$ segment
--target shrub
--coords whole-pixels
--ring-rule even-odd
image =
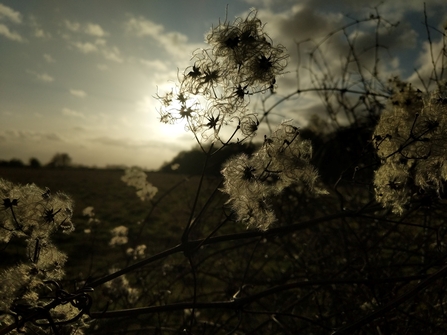
[[[264,27],[254,10],[245,18],[222,22],[205,35],[210,48],[194,52],[192,65],[181,73],[177,85],[168,93],[158,93],[160,120],[167,123],[184,122],[195,138],[204,156],[202,173],[193,192],[180,194],[180,188],[189,178],[181,179],[168,188],[150,183],[145,172],[137,168],[126,170],[123,180],[150,209],[138,224],[117,226],[107,232],[111,252],[125,256],[122,261],[114,256],[112,268],[79,277],[72,292],[62,289],[62,266],[66,258],[49,240],[58,230],[71,231],[71,199],[60,193],[54,195],[33,185],[19,186],[0,180],[0,190],[3,201],[1,216],[1,237],[5,244],[16,237],[25,239],[26,256],[20,264],[2,272],[1,301],[5,326],[0,333],[23,329],[37,334],[49,329],[55,333],[87,333],[287,334],[297,333],[320,334],[410,334],[446,332],[445,301],[446,297],[445,192],[447,174],[445,140],[446,91],[443,77],[433,58],[436,88],[423,92],[396,78],[387,81],[380,77],[377,62],[381,24],[392,27],[376,13],[332,32],[312,49],[307,66],[314,86],[297,90],[286,97],[275,97],[277,78],[284,73],[288,54],[283,46],[275,44],[264,31]],[[205,172],[212,156],[232,145],[250,142],[278,105],[304,93],[318,93],[332,122],[324,131],[318,128],[324,124],[315,118],[307,131],[301,131],[292,120],[283,121],[251,153],[239,153],[226,160],[219,177],[208,177]],[[340,81],[327,72],[323,43],[338,35],[344,37],[349,51]],[[374,62],[364,63],[349,28],[375,23]],[[101,234],[101,225],[92,206],[83,210],[90,226],[85,232],[93,237]],[[250,101],[260,95],[264,108],[260,116],[249,109]],[[172,241],[172,234],[177,244],[164,250],[157,250],[156,240]],[[339,125],[340,115],[344,115],[350,124]],[[319,178],[319,173],[329,170],[330,177]],[[315,150],[305,133],[318,144]],[[275,100],[269,108],[266,103],[269,98]],[[352,74],[352,62],[359,71]],[[334,139],[344,146],[335,148]],[[445,60],[444,46],[439,57]]]

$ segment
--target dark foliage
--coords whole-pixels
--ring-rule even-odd
[[[182,151],[171,161],[165,164],[160,168],[160,172],[181,174],[188,175],[200,175],[204,172],[206,175],[219,176],[222,168],[222,164],[232,156],[243,153],[250,154],[255,150],[256,146],[254,143],[240,144],[232,143],[217,151],[209,158],[206,169],[202,170],[206,160],[204,153],[200,147],[196,147],[189,151]]]
[[[70,167],[72,162],[72,158],[66,153],[56,153],[50,161],[50,162],[46,164],[47,167],[54,168],[65,168]]]
[[[32,168],[41,168],[42,166],[41,162],[36,158],[32,157],[34,158],[30,158],[29,162],[29,166]]]

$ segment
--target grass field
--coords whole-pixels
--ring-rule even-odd
[[[42,188],[48,187],[53,193],[60,191],[70,195],[75,201],[73,221],[76,230],[69,235],[60,234],[54,237],[57,246],[68,255],[68,262],[66,266],[67,278],[82,280],[90,276],[97,277],[106,274],[111,267],[122,266],[129,263],[129,258],[126,254],[126,249],[143,243],[147,246],[146,253],[150,254],[162,251],[179,243],[182,232],[189,218],[198,182],[198,177],[189,178],[181,175],[152,172],[148,173],[148,181],[159,189],[154,201],[162,198],[155,208],[148,202],[143,202],[136,196],[135,189],[126,185],[120,178],[125,173],[121,170],[95,169],[42,169],[20,168],[0,168],[0,177],[13,182],[22,184],[33,183]],[[122,225],[129,228],[129,244],[112,248],[108,245],[112,236],[109,230]],[[208,196],[216,187],[218,182],[217,178],[205,179],[203,191],[199,200],[199,206],[205,202]],[[15,262],[23,256],[23,244],[10,244],[5,251],[10,257],[10,262]],[[96,217],[101,223],[92,227],[87,224],[88,218],[81,214],[86,206],[94,206]],[[143,227],[140,226],[150,212],[151,214]],[[85,234],[84,229],[92,229],[90,234]]]
[[[193,327],[191,334],[327,334],[368,314],[364,306],[375,304],[374,297],[386,304],[391,294],[398,296],[407,292],[421,280],[445,265],[445,244],[437,243],[445,238],[445,206],[416,210],[403,219],[384,216],[382,208],[374,205],[364,207],[364,213],[340,210],[340,200],[331,194],[314,199],[299,188],[286,190],[276,197],[274,206],[279,222],[269,231],[247,230],[244,224],[232,219],[230,210],[223,206],[227,198],[215,190],[220,186],[220,178],[205,177],[193,216],[191,213],[200,177],[186,178],[180,175],[148,172],[148,180],[160,189],[152,203],[140,201],[133,188],[121,182],[122,170],[89,170],[13,169],[1,168],[0,177],[18,183],[35,183],[42,188],[48,187],[54,192],[61,190],[72,196],[75,201],[74,222],[76,229],[71,235],[54,235],[55,244],[68,255],[64,290],[73,291],[86,281],[93,282],[108,274],[111,269],[122,269],[139,261],[125,254],[129,247],[145,244],[148,262],[135,268],[117,281],[113,291],[110,282],[98,284],[91,294],[95,316],[87,334],[184,334],[187,327]],[[445,281],[439,282],[402,304],[401,310],[416,310],[415,329],[425,329],[428,320],[434,324],[445,324],[444,311],[435,309],[445,303]],[[187,224],[191,219],[197,222],[189,237],[189,241],[206,237],[217,227],[216,242],[165,253],[156,259],[151,257],[178,245]],[[396,310],[373,322],[384,329],[407,329],[408,315]],[[368,203],[368,190],[360,187],[339,187],[354,208],[360,208],[356,204]],[[2,252],[2,268],[25,257],[23,244],[11,243]],[[123,246],[110,247],[111,229],[121,224],[129,228],[129,242]],[[90,227],[81,211],[88,206],[93,206],[100,223]],[[187,306],[195,306],[200,304],[193,319]],[[135,289],[137,298],[130,300],[128,288]],[[123,309],[131,309],[129,314],[116,316]],[[111,314],[102,320],[102,312]],[[244,302],[240,307],[230,304]],[[405,333],[398,330],[385,333]],[[138,308],[150,310],[139,313]],[[202,307],[210,303],[213,307]]]

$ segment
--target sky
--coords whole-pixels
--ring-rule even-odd
[[[175,84],[179,71],[190,65],[191,54],[195,50],[206,47],[204,34],[226,18],[231,21],[238,16],[244,16],[253,8],[258,9],[258,17],[266,24],[264,28],[274,42],[283,44],[288,50],[290,58],[286,74],[279,78],[277,99],[311,83],[309,77],[302,73],[298,84],[296,68],[304,59],[298,58],[297,43],[309,39],[316,42],[321,41],[331,32],[350,23],[376,13],[371,0],[225,0],[128,0],[57,1],[51,0],[0,0],[0,160],[20,159],[26,163],[32,156],[47,164],[55,153],[68,153],[76,164],[100,167],[115,165],[136,165],[149,169],[156,169],[182,151],[191,149],[196,143],[192,134],[185,131],[183,125],[164,125],[159,122],[158,103],[153,96],[170,90]],[[388,0],[381,4],[377,2],[379,12],[384,19],[380,31],[380,41],[383,51],[380,64],[381,73],[386,76],[398,75],[405,80],[418,81],[414,69],[418,69],[419,76],[429,76],[431,63],[424,20],[424,1],[408,0]],[[314,96],[298,100],[291,100],[278,107],[276,123],[286,118],[293,118],[303,127],[318,107]],[[447,3],[443,0],[426,0],[426,14],[432,30],[432,45],[437,53],[442,46],[442,33],[447,22]],[[347,50],[343,43],[343,35],[339,34],[325,43],[322,49],[329,58],[328,67],[335,69],[340,66],[337,62]],[[375,23],[370,22],[347,32],[365,50],[374,37],[371,33]],[[393,29],[387,22],[400,24]],[[259,104],[254,103],[253,110],[260,109]]]

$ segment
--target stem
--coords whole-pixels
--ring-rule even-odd
[[[409,282],[423,279],[424,278],[431,279],[424,275],[415,276],[375,279],[355,279],[303,281],[290,283],[273,287],[252,295],[242,298],[236,299],[229,301],[203,302],[188,302],[176,303],[165,305],[112,311],[100,312],[92,312],[90,316],[97,319],[104,318],[110,318],[130,316],[162,312],[169,312],[193,308],[198,309],[231,309],[238,310],[251,303],[267,296],[292,289],[317,286],[344,285],[362,284],[367,285],[371,285],[381,283],[388,283]]]
[[[202,173],[200,178],[198,187],[196,192],[194,201],[189,218],[187,225],[184,231],[181,240],[183,245],[186,241],[187,242],[189,234],[191,229],[192,221],[194,217],[195,210],[197,206],[198,202],[199,195],[200,195],[203,182],[205,175],[205,171],[208,164],[209,159],[211,155],[212,150],[214,146],[214,143],[212,143],[206,155],[206,159],[204,164]]]
[[[265,231],[256,230],[239,233],[223,235],[221,236],[189,241],[185,241],[178,245],[127,267],[101,278],[88,283],[85,285],[93,288],[112,280],[120,276],[159,260],[174,254],[196,249],[200,245],[210,245],[228,241],[233,241],[263,237],[282,235],[286,235],[296,231],[307,229],[313,227],[318,224],[323,223],[342,218],[358,216],[358,212],[347,211],[342,212],[303,222],[275,228]],[[376,210],[372,208],[371,210]]]

